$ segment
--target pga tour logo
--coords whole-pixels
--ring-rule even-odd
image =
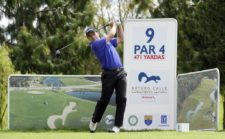
[[[167,115],[161,115],[161,124],[167,124],[168,123],[167,118],[168,120]]]

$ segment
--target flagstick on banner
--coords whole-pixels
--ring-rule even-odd
[[[169,18],[165,19],[154,19],[144,20],[140,19],[128,20],[125,22],[124,29],[125,38],[124,43],[124,63],[125,69],[128,73],[127,92],[127,105],[124,117],[124,121],[123,128],[129,130],[159,129],[175,129],[176,117],[176,113],[177,91],[176,82],[177,48],[177,20]]]

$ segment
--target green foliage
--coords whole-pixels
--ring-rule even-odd
[[[131,0],[133,1],[129,4],[129,8],[132,9],[136,9],[136,13],[137,13],[136,17],[137,19],[140,15],[144,16],[143,15],[142,13],[146,13],[144,12],[148,11],[152,12],[154,5],[155,5],[153,0],[140,0],[142,1],[138,0]]]
[[[6,16],[16,20],[5,29],[5,30],[11,37],[11,39],[5,42],[12,47],[12,51],[10,56],[16,69],[24,73],[51,74],[80,74],[96,72],[96,68],[90,68],[88,63],[93,59],[83,29],[92,22],[95,11],[95,9],[92,5],[92,1],[90,0],[85,1],[81,0],[46,0],[42,1],[38,0],[25,0],[19,1],[9,0],[2,6]],[[65,46],[72,42],[71,46],[62,50],[59,58],[56,57],[56,50]]]
[[[9,75],[13,73],[14,73],[14,66],[13,66],[11,61],[9,57],[9,49],[4,45],[0,47],[0,79],[0,128],[6,128],[7,124],[7,104],[7,86],[8,80],[7,80]]]
[[[196,11],[194,16],[194,20],[198,21],[193,23],[193,29],[192,31],[195,36],[195,38],[193,41],[193,45],[196,50],[201,52],[201,55],[199,55],[199,61],[203,61],[202,66],[205,67],[209,68],[214,67],[219,67],[221,73],[221,82],[222,86],[225,86],[225,80],[222,80],[225,76],[225,52],[224,48],[225,38],[225,29],[224,31],[225,25],[225,21],[224,17],[225,9],[225,2],[221,2],[220,0],[210,0],[203,2],[199,3],[196,7]]]

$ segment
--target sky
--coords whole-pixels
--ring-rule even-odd
[[[8,27],[6,26],[14,21],[12,20],[11,20],[5,17],[3,13],[2,19],[1,17],[0,22],[0,27]],[[46,9],[46,5],[42,5],[39,9],[40,11],[44,9],[45,7]],[[33,25],[34,24],[35,27],[35,22],[37,21],[34,21]]]
[[[6,26],[8,22],[6,18],[2,18],[0,21],[0,26]]]
[[[8,24],[13,22],[13,20],[10,20],[3,15],[0,21],[0,26],[2,27],[6,27]]]

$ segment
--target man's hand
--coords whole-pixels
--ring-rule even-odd
[[[123,33],[123,28],[122,28],[120,20],[113,20],[109,22],[109,24],[111,28],[110,30],[106,36],[106,40],[108,41],[112,38],[113,38],[117,31],[117,42],[118,44],[122,43],[124,38]]]
[[[110,27],[114,27],[112,26],[116,23],[114,22],[116,21],[112,20],[108,23]]]
[[[121,21],[118,19],[116,20],[115,21],[117,26],[121,25]]]

